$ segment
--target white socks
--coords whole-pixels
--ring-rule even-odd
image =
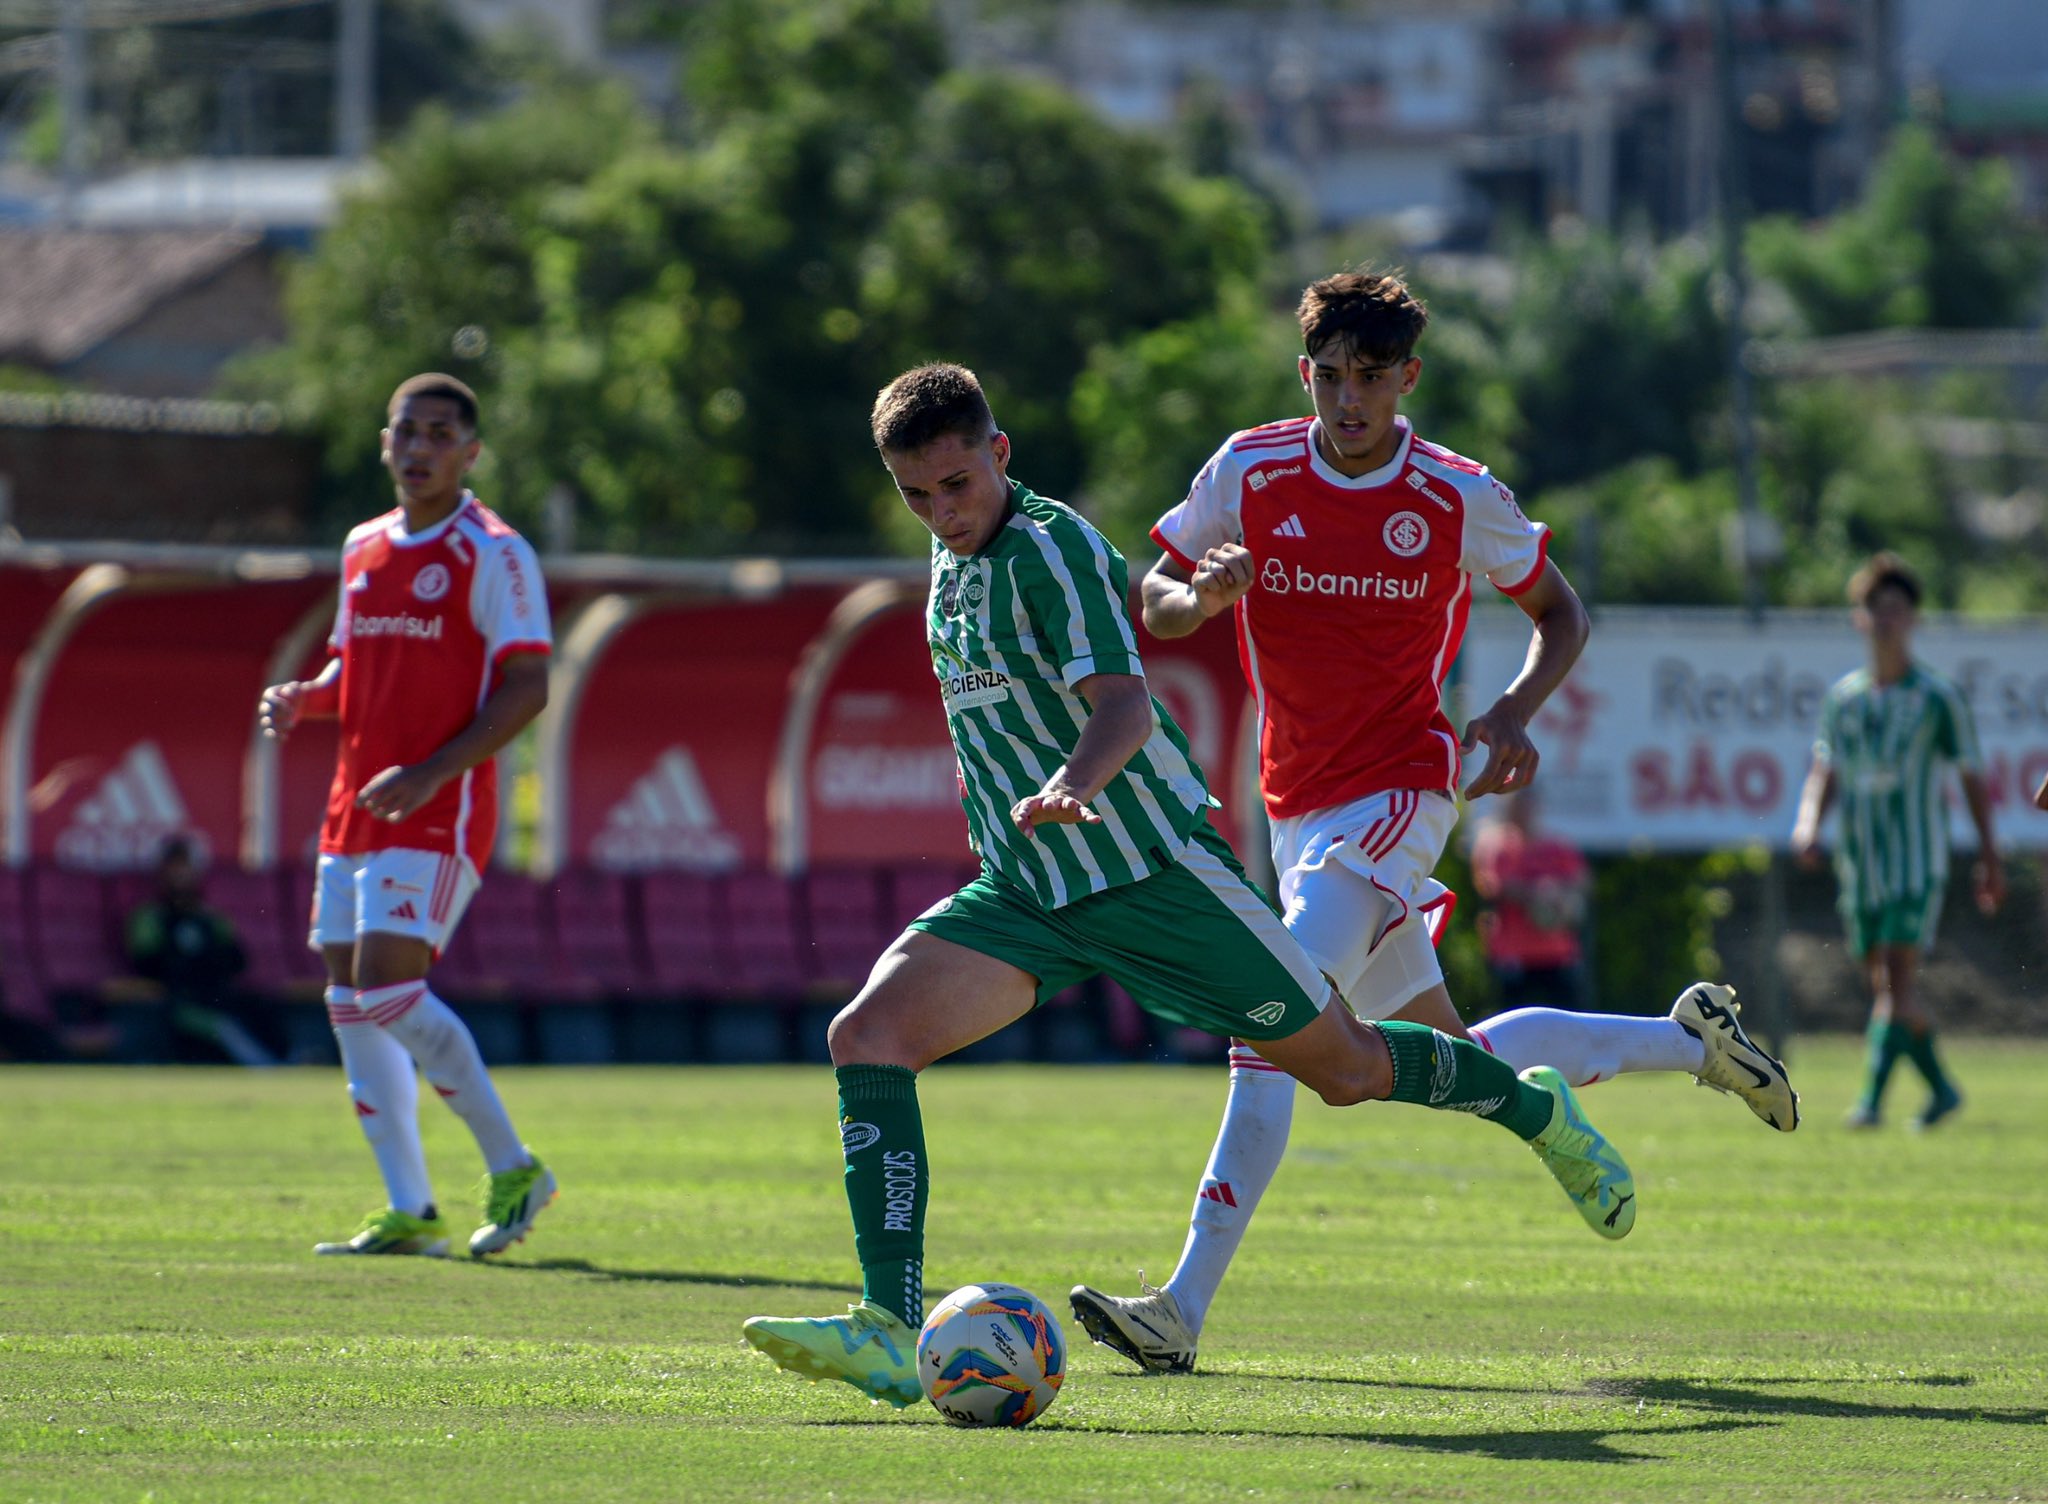
[[[1668,1071],[1695,1073],[1705,1066],[1705,1044],[1670,1017],[1651,1018],[1530,1008],[1499,1015],[1471,1028],[1470,1032],[1497,1056],[1519,1071],[1538,1064],[1554,1067],[1575,1087],[1603,1081],[1623,1072]]]
[[[1164,1287],[1174,1297],[1190,1329],[1198,1333],[1255,1210],[1282,1161],[1289,1138],[1295,1095],[1295,1081],[1238,1041],[1230,1049],[1230,1087],[1221,1127],[1204,1173],[1180,1261]],[[1538,1063],[1555,1067],[1576,1087],[1635,1071],[1697,1072],[1705,1064],[1705,1045],[1670,1017],[1648,1018],[1533,1008],[1503,1014],[1471,1029],[1474,1038],[1518,1071]]]
[[[446,1004],[433,994],[423,979],[358,992],[357,1003],[364,1015],[410,1053],[438,1094],[471,1130],[492,1174],[524,1166],[530,1160],[492,1083],[470,1031]]]
[[[358,1120],[378,1164],[392,1208],[418,1216],[434,1203],[417,1118],[417,1084],[413,1062],[405,1047],[366,1018],[353,988],[330,985],[324,995]]]
[[[1177,1266],[1164,1288],[1173,1295],[1191,1331],[1198,1332],[1255,1210],[1283,1159],[1289,1137],[1296,1088],[1295,1079],[1263,1060],[1247,1045],[1234,1041],[1230,1051],[1229,1090],[1222,1123],[1196,1199],[1189,1232]]]

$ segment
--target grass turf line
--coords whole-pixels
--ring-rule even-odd
[[[2048,1499],[2048,1048],[1998,1040],[1947,1045],[1969,1105],[1934,1134],[1905,1131],[1920,1090],[1901,1070],[1886,1130],[1858,1136],[1838,1126],[1855,1088],[1859,1049],[1847,1040],[1803,1042],[1793,1063],[1809,1118],[1796,1135],[1773,1134],[1737,1103],[1672,1077],[1628,1077],[1582,1096],[1630,1158],[1643,1200],[1639,1228],[1617,1246],[1594,1240],[1528,1151],[1486,1123],[1390,1106],[1336,1112],[1302,1097],[1291,1152],[1210,1321],[1196,1377],[1141,1378],[1065,1321],[1064,1290],[1077,1280],[1127,1292],[1141,1263],[1157,1280],[1171,1267],[1225,1086],[1222,1069],[936,1068],[923,1087],[935,1180],[928,1291],[993,1277],[1032,1287],[1061,1313],[1073,1351],[1064,1395],[1024,1433],[958,1433],[923,1406],[898,1414],[776,1372],[737,1339],[746,1315],[837,1310],[855,1294],[829,1072],[822,1069],[507,1070],[500,1083],[522,1129],[563,1178],[563,1197],[505,1262],[313,1259],[312,1241],[344,1235],[379,1196],[337,1073],[0,1069],[0,1500],[328,1500],[420,1492],[440,1500],[1097,1499],[1793,1500]],[[427,1101],[428,1153],[458,1241],[474,1223],[475,1152],[457,1122]]]

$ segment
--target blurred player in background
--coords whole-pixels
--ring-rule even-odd
[[[1579,1112],[1567,1082],[1546,1067],[1518,1075],[1473,1043],[1415,1023],[1361,1023],[1341,1003],[1209,823],[1210,796],[1179,728],[1150,694],[1127,613],[1125,561],[1081,516],[1007,478],[1010,449],[972,372],[939,364],[903,373],[876,399],[874,438],[906,504],[934,536],[926,625],[982,875],[911,922],[830,1027],[848,1195],[864,1298],[840,1317],[753,1317],[743,1335],[781,1367],[813,1379],[836,1379],[900,1408],[920,1397],[914,1347],[923,1313],[923,1229],[929,1181],[916,1073],[1026,1014],[1042,999],[1094,974],[1109,974],[1154,1014],[1173,1023],[1258,1039],[1270,1067],[1292,1073],[1334,1105],[1389,1099],[1485,1117],[1528,1141],[1596,1234],[1618,1239],[1635,1221],[1634,1186],[1623,1161]]]
[[[1911,657],[1911,637],[1923,591],[1917,576],[1899,555],[1881,551],[1861,567],[1848,584],[1855,623],[1869,643],[1869,663],[1834,684],[1821,707],[1820,726],[1791,841],[1795,856],[1810,868],[1821,863],[1821,822],[1838,798],[1841,814],[1835,865],[1849,950],[1866,969],[1873,998],[1863,1095],[1846,1119],[1853,1128],[1877,1127],[1889,1076],[1902,1055],[1923,1075],[1931,1095],[1914,1123],[1924,1130],[1954,1113],[1964,1100],[1939,1061],[1932,1022],[1917,993],[1919,959],[1934,943],[1949,865],[1949,822],[1942,793],[1945,770],[1954,765],[1979,840],[1973,893],[1981,912],[1993,914],[2004,900],[2005,879],[1969,704],[1946,679]]]
[[[1511,1010],[1550,1002],[1583,1009],[1590,1001],[1590,981],[1586,974],[1582,934],[1591,895],[1591,871],[1582,853],[1568,840],[1543,828],[1539,820],[1540,793],[1533,784],[1503,803],[1477,827],[1470,855],[1473,890],[1488,905],[1478,924],[1487,965],[1499,985],[1503,1008]]]
[[[1482,464],[1420,440],[1397,410],[1422,370],[1414,350],[1428,315],[1398,276],[1350,272],[1312,283],[1297,310],[1305,351],[1297,366],[1314,413],[1233,434],[1152,532],[1165,552],[1143,581],[1144,624],[1159,637],[1184,637],[1233,608],[1241,658],[1260,717],[1260,780],[1287,927],[1361,1019],[1411,1021],[1478,1044],[1518,1069],[1551,1066],[1577,1086],[1629,1071],[1681,1071],[1742,1097],[1757,1115],[1784,1132],[1797,1126],[1797,1101],[1781,1065],[1746,1038],[1727,987],[1702,982],[1685,989],[1667,1017],[1645,1018],[1524,1007],[1467,1030],[1447,993],[1431,940],[1451,898],[1432,875],[1455,822],[1463,753],[1484,744],[1488,760],[1463,788],[1466,799],[1521,792],[1539,765],[1526,725],[1576,661],[1589,632],[1585,608],[1547,551],[1547,536]],[[1197,1194],[1184,1251],[1166,1287],[1123,1298],[1076,1286],[1073,1310],[1093,1338],[1150,1369],[1192,1369],[1200,1328],[1255,1209],[1283,1158],[1292,1120],[1294,1085],[1243,1038],[1233,1042],[1225,1117]],[[1529,653],[1517,679],[1457,737],[1441,706],[1442,684],[1461,642],[1476,576],[1512,598],[1534,624]]]
[[[521,1143],[467,1028],[424,980],[477,889],[494,840],[498,809],[494,755],[546,706],[551,633],[543,584],[531,546],[465,489],[464,477],[480,452],[476,396],[455,377],[426,373],[403,382],[390,400],[380,455],[395,484],[398,506],[351,531],[344,548],[332,658],[317,678],[271,686],[262,695],[258,719],[267,734],[282,739],[301,718],[340,717],[340,750],[321,838],[310,944],[322,953],[330,979],[326,999],[356,1113],[385,1181],[389,1201],[347,1241],[317,1244],[318,1254],[446,1254],[450,1239],[430,1186],[419,1131],[414,1063],[474,1134],[487,1168],[483,1223],[468,1240],[472,1255],[495,1254],[522,1238],[557,1189],[554,1175]]]

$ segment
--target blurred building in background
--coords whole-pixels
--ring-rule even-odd
[[[1715,157],[1713,47],[1708,0],[1399,0],[1370,4],[1156,4],[1133,0],[1076,0],[1047,28],[988,9],[965,32],[971,54],[991,63],[1035,67],[1079,91],[1114,119],[1162,128],[1221,107],[1242,131],[1256,166],[1287,187],[1322,226],[1381,219],[1408,244],[1474,244],[1509,226],[1544,228],[1565,216],[1603,227],[1639,223],[1665,235],[1700,228],[1710,215]],[[1729,0],[1747,180],[1756,211],[1824,215],[1855,197],[1888,129],[1910,104],[1947,109],[1960,145],[2027,163],[2030,203],[2042,204],[2048,176],[2048,15],[2035,0]]]

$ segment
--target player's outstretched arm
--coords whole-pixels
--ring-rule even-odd
[[[1143,676],[1103,673],[1082,678],[1074,688],[1090,706],[1090,716],[1066,764],[1054,772],[1039,793],[1018,802],[1011,810],[1012,823],[1028,837],[1039,824],[1088,824],[1101,822],[1087,805],[1149,740],[1156,722],[1149,689]]]
[[[267,687],[259,698],[258,724],[266,737],[282,741],[300,720],[332,718],[338,714],[341,660],[333,657],[314,679],[303,681],[291,681]]]
[[[1464,789],[1465,798],[1474,799],[1488,793],[1518,792],[1533,782],[1540,758],[1527,730],[1528,723],[1569,672],[1583,649],[1591,630],[1584,606],[1555,562],[1547,562],[1534,584],[1513,597],[1533,623],[1531,643],[1522,670],[1491,708],[1467,723],[1461,741],[1466,752],[1483,743],[1489,750],[1486,764]]]
[[[398,823],[422,807],[445,783],[496,754],[546,707],[549,661],[545,653],[515,652],[504,661],[499,684],[467,726],[426,759],[414,765],[385,769],[366,782],[355,803],[379,818]]]
[[[1248,592],[1253,580],[1252,556],[1241,544],[1225,543],[1208,550],[1192,571],[1170,554],[1163,555],[1141,582],[1142,617],[1149,632],[1165,640],[1189,635],[1210,618],[1225,612]]]

